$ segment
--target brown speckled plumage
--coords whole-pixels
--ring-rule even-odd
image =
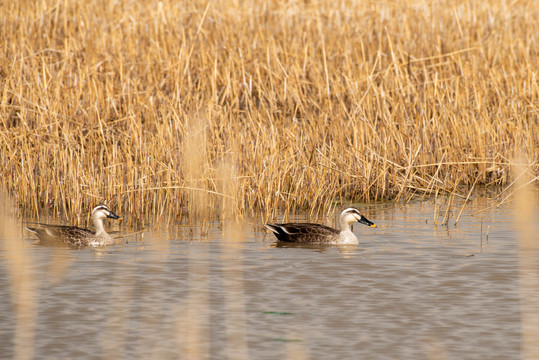
[[[87,229],[72,226],[68,226],[44,224],[40,224],[36,227],[27,227],[27,230],[37,235],[41,244],[64,244],[75,247],[94,246],[101,246],[113,244],[115,240],[104,230],[103,223],[103,218],[119,219],[120,217],[113,212],[105,205],[97,205],[92,211],[92,218],[96,231],[94,232]]]

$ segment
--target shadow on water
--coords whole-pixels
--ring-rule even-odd
[[[321,244],[323,245],[315,244],[302,244],[294,243],[283,241],[277,241],[271,246],[277,248],[294,248],[313,249],[318,251],[323,252],[329,249],[333,249],[337,248],[342,249],[357,249],[357,245],[329,245]]]
[[[277,242],[257,221],[231,226],[215,223],[209,227],[176,225],[138,233],[117,245],[103,248],[68,249],[37,246],[29,234],[21,235],[15,223],[19,246],[14,249],[3,246],[0,253],[0,296],[7,300],[0,303],[0,352],[9,359],[22,351],[48,358],[226,358],[273,359],[277,358],[344,359],[369,358],[477,358],[504,359],[520,357],[523,330],[521,316],[522,290],[519,284],[520,261],[518,237],[512,221],[513,207],[509,205],[470,215],[492,204],[490,199],[476,198],[467,205],[457,225],[433,225],[439,210],[432,201],[402,205],[375,204],[364,208],[367,217],[376,221],[378,229],[357,226],[354,231],[361,241],[357,246],[313,246]],[[526,286],[524,294],[530,301],[539,299],[536,288]],[[128,229],[112,228],[119,235],[130,233]],[[311,220],[304,214],[290,220],[299,221]],[[23,350],[22,344],[35,344],[30,350]],[[537,227],[537,207],[532,222]],[[333,219],[322,219],[330,226]],[[7,232],[2,232],[4,245]]]

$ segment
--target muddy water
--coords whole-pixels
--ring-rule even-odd
[[[149,231],[127,243],[100,249],[60,249],[34,245],[30,235],[25,236],[26,252],[31,262],[25,269],[33,280],[32,302],[36,305],[29,318],[33,325],[33,344],[22,344],[15,335],[21,327],[13,297],[13,282],[4,247],[0,256],[0,358],[10,358],[30,347],[36,358],[222,359],[227,357],[231,359],[392,359],[396,358],[515,359],[520,357],[521,323],[518,272],[518,238],[513,227],[511,205],[470,216],[491,203],[485,199],[477,199],[468,204],[457,226],[452,225],[460,208],[453,207],[449,226],[434,225],[436,208],[432,202],[403,205],[372,205],[361,209],[380,227],[374,229],[356,225],[353,230],[360,238],[360,246],[334,247],[279,247],[259,223],[252,222],[230,233],[217,223],[203,234],[199,227],[176,226]]]

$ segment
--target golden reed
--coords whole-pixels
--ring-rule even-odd
[[[222,203],[232,207],[237,215],[260,213],[265,217],[302,207],[323,212],[337,202],[389,200],[405,201],[415,194],[458,193],[464,196],[472,185],[500,185],[507,181],[510,153],[518,147],[537,174],[539,97],[537,36],[539,25],[534,1],[503,2],[499,1],[300,1],[294,2],[190,1],[27,1],[9,0],[1,2],[0,61],[0,167],[2,183],[27,215],[35,215],[45,206],[80,223],[92,205],[107,199],[117,213],[137,214],[130,219],[139,224],[150,216],[172,221],[186,213],[220,214]],[[222,179],[222,164],[227,164],[232,180]],[[234,185],[225,194],[221,190],[223,183]]]

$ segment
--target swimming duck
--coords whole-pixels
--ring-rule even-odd
[[[351,224],[356,221],[371,227],[377,227],[374,223],[365,218],[356,208],[351,207],[344,210],[340,216],[340,230],[335,229],[324,225],[312,223],[295,223],[273,224],[265,224],[265,227],[274,233],[278,240],[297,243],[310,244],[358,244],[359,240],[351,230]]]
[[[68,245],[77,247],[90,246],[101,246],[113,244],[115,240],[104,230],[103,222],[104,218],[121,219],[118,215],[111,211],[106,205],[100,204],[95,207],[92,211],[91,216],[95,229],[95,233],[87,229],[71,226],[67,226],[43,224],[39,224],[39,227],[26,227],[27,230],[37,235],[41,243],[49,244],[54,243],[59,244],[63,243]]]

